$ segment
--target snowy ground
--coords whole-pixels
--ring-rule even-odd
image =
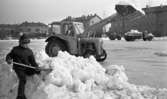
[[[125,42],[124,40],[120,41],[116,41],[104,40],[104,47],[108,53],[108,57],[106,61],[102,63],[101,63],[103,67],[107,68],[108,66],[112,64],[123,65],[125,68],[125,72],[129,78],[129,82],[138,85],[147,85],[156,88],[167,88],[167,78],[166,80],[167,72],[167,45],[166,39],[156,39],[150,42],[145,42],[140,40],[133,42]],[[1,83],[5,83],[4,78],[4,71],[6,72],[5,73],[8,78],[5,82],[12,82],[7,84],[8,87],[2,86],[0,86],[2,92],[2,88],[5,88],[8,92],[7,88],[11,86],[12,84],[18,82],[12,77],[16,77],[13,75],[11,75],[8,65],[6,65],[4,61],[4,57],[6,54],[11,48],[11,46],[17,45],[17,41],[0,41],[0,54],[1,58],[0,73],[0,77]],[[45,49],[44,48],[45,44],[44,40],[33,40],[30,46],[34,51],[35,53],[40,51],[39,50]],[[9,99],[1,93],[0,99]],[[122,99],[126,99],[128,98],[124,98]]]

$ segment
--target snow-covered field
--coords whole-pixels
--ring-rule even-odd
[[[102,63],[98,63],[92,58],[88,59],[78,58],[71,56],[66,53],[60,53],[59,57],[52,59],[47,57],[42,50],[44,49],[45,44],[44,40],[34,40],[30,45],[36,55],[38,61],[41,66],[50,66],[54,69],[56,65],[62,67],[57,70],[57,69],[50,74],[46,78],[46,82],[41,82],[37,77],[31,78],[27,84],[28,88],[32,90],[27,91],[27,95],[33,99],[95,99],[155,99],[167,99],[166,90],[161,88],[167,88],[167,78],[166,80],[167,72],[167,44],[166,40],[157,39],[150,42],[138,41],[133,42],[117,41],[104,40],[104,47],[108,53],[108,57],[106,61]],[[10,67],[4,61],[4,56],[8,53],[12,46],[17,45],[17,41],[0,41],[0,54],[1,58],[0,71],[0,99],[14,99],[14,95],[16,94],[17,84],[17,79],[13,72],[12,73]],[[82,72],[78,72],[79,69]],[[32,92],[35,93],[32,96]],[[151,88],[146,86],[151,86]],[[54,94],[51,93],[54,92]]]

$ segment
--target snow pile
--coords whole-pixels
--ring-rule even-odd
[[[125,68],[122,66],[113,65],[106,67],[108,68],[103,68],[98,62],[97,63],[94,57],[89,57],[91,58],[86,59],[82,57],[77,57],[70,55],[66,52],[59,52],[58,56],[53,58],[49,58],[45,53],[43,50],[36,55],[37,62],[40,64],[41,67],[47,68],[51,68],[54,70],[53,71],[44,76],[43,75],[44,79],[43,82],[36,78],[36,80],[40,83],[38,83],[36,88],[32,90],[30,90],[32,94],[27,95],[29,99],[167,99],[167,89],[158,89],[152,88],[145,86],[139,86],[131,84],[128,82],[128,78],[125,73]]]
[[[107,37],[103,37],[100,39],[105,40],[111,40]]]

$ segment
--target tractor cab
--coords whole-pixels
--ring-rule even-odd
[[[52,30],[55,30],[51,32],[55,35],[53,35],[46,39],[47,44],[45,48],[45,52],[51,57],[54,57],[58,55],[58,51],[66,51],[70,53],[72,55],[87,57],[91,56],[92,54],[96,59],[98,61],[103,61],[105,60],[107,56],[106,52],[103,48],[103,42],[101,39],[97,38],[90,38],[85,36],[84,33],[84,27],[83,23],[70,21],[65,21],[63,22],[59,22],[52,25]]]
[[[56,22],[51,24],[51,30],[53,34],[62,34],[67,36],[76,37],[79,35],[83,34],[84,30],[84,26],[83,23],[70,21],[66,21],[62,22]]]

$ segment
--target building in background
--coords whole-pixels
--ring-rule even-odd
[[[10,39],[8,38],[14,39],[19,37],[20,35],[20,33],[25,33],[29,35],[31,35],[29,36],[33,38],[40,37],[45,37],[48,33],[49,29],[48,25],[46,25],[42,23],[38,22],[39,23],[31,22],[24,22],[20,24],[1,24],[0,27],[0,39]]]
[[[31,22],[24,22],[22,23],[17,27],[17,31],[20,32],[26,33],[30,34],[35,33],[47,34],[48,32],[48,28],[49,30],[48,25],[46,25],[43,23],[37,22],[39,23]]]
[[[161,6],[152,7],[148,8],[143,8],[144,12],[145,11],[147,19],[149,19],[150,23],[149,22],[149,27],[152,27],[148,29],[149,31],[154,33],[154,35],[159,36],[167,36],[167,5],[165,6],[161,5]]]
[[[96,14],[93,15],[83,16],[75,18],[76,23],[77,22],[82,22],[84,24],[84,28],[86,32],[87,30],[87,35],[89,35],[91,37],[101,37],[104,31],[104,26],[100,25],[96,25],[99,23],[103,20],[101,17]],[[96,29],[93,28],[96,27]]]
[[[101,21],[103,19],[96,14],[92,15],[93,14],[86,16],[84,16],[84,15],[80,17],[74,18],[74,21],[78,22],[82,22],[84,25],[85,29]]]
[[[130,29],[138,30],[142,32],[144,32],[146,30],[149,32],[153,33],[156,36],[167,36],[167,6],[157,6],[155,7],[147,7],[142,9],[145,13],[145,15],[143,15],[140,11],[136,11],[133,13],[124,17],[120,17],[119,15],[117,16],[121,18],[119,18],[115,21],[110,23],[112,24],[111,25],[110,32],[114,32],[122,34],[127,33],[125,32],[132,30]]]
[[[18,26],[18,24],[0,24],[0,39],[9,39],[14,35],[15,35],[17,30],[16,30]]]

